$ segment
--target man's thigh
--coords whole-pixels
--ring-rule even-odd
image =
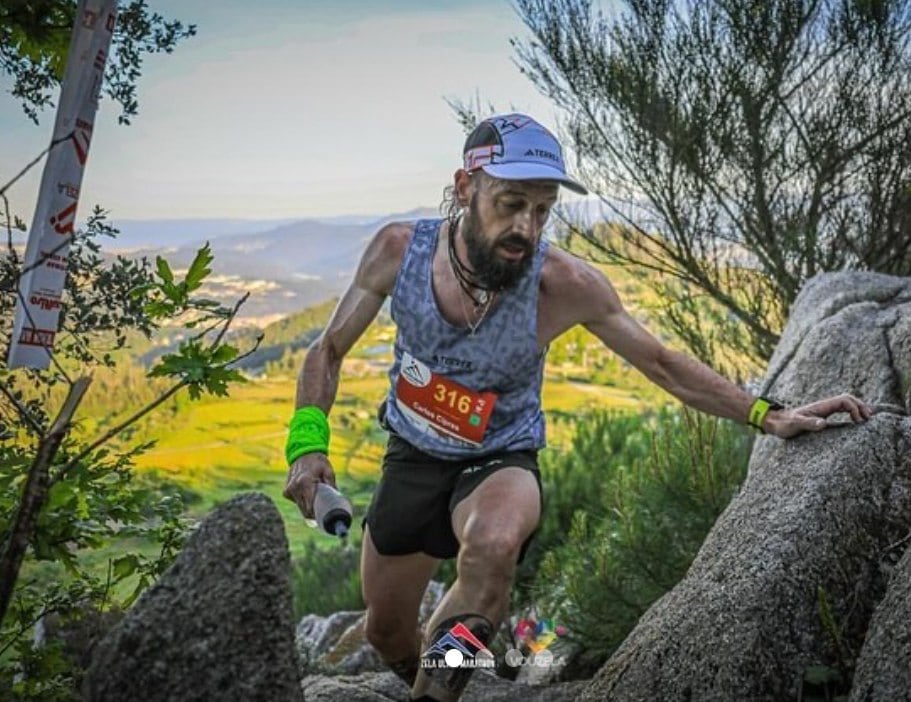
[[[522,546],[519,556],[521,560],[539,523],[543,507],[543,499],[539,470],[524,460],[518,465],[511,465],[507,458],[501,465],[481,476],[479,481],[472,480],[467,487],[457,488],[452,513],[452,528],[460,544],[480,529],[494,533],[501,533],[518,539]]]

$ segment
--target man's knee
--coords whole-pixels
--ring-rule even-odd
[[[476,571],[488,579],[508,581],[512,579],[520,551],[524,542],[526,535],[512,525],[488,525],[469,522],[463,534],[459,555],[459,569],[460,575]]]

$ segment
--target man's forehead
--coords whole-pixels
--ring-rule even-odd
[[[513,193],[530,197],[557,197],[559,190],[559,184],[557,181],[541,180],[509,180],[489,178],[491,191],[498,194],[503,193]]]

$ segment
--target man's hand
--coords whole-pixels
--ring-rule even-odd
[[[766,432],[782,438],[790,438],[806,431],[819,431],[827,427],[825,418],[834,413],[847,412],[855,423],[866,422],[874,413],[873,408],[863,401],[849,394],[843,394],[789,410],[777,410],[768,412],[762,426]]]
[[[303,455],[296,460],[290,468],[283,493],[284,497],[296,503],[305,519],[314,519],[313,506],[317,484],[321,482],[327,483],[334,487],[336,485],[334,472],[326,455],[322,453],[316,452]]]

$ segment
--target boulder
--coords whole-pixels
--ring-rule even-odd
[[[367,673],[355,676],[335,676],[315,675],[305,678],[302,684],[307,702],[407,702],[409,689],[392,672],[384,673]],[[484,670],[476,670],[461,698],[461,702],[572,702],[587,682],[570,682],[539,686],[530,686],[508,681]]]
[[[868,629],[865,642],[858,658],[849,702],[871,702],[906,699],[911,689],[911,549],[905,548],[904,554],[890,579],[886,595],[876,608]]]
[[[97,645],[83,688],[85,699],[96,701],[164,702],[169,701],[302,701],[294,639],[289,553],[281,516],[269,498],[251,492],[235,498],[215,509],[195,530],[170,569],[142,595],[123,620]]]
[[[911,280],[866,273],[841,273],[822,275],[809,282],[796,301],[762,389],[794,406],[849,391],[879,406],[880,412],[866,424],[856,426],[835,415],[828,429],[787,440],[766,436],[757,439],[744,486],[715,524],[683,580],[650,608],[581,696],[580,700],[776,700],[806,698],[808,670],[850,670],[852,653],[859,651],[872,613],[885,592],[888,574],[880,558],[911,529],[911,419],[906,418],[911,384]],[[911,688],[907,666],[902,690]],[[831,610],[829,625],[820,612]]]

